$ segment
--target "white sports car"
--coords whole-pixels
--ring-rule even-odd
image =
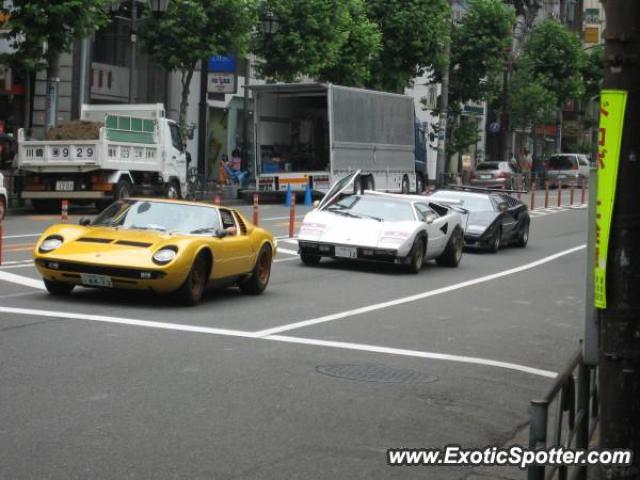
[[[434,259],[439,265],[458,267],[464,245],[461,209],[436,203],[423,196],[395,194],[368,191],[340,197],[342,193],[350,190],[360,171],[356,171],[335,183],[315,209],[306,215],[300,228],[298,241],[300,257],[303,263],[309,265],[318,264],[323,257],[373,261],[403,265],[409,272],[418,273],[421,269],[424,261]]]

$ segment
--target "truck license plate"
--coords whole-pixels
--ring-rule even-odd
[[[335,248],[335,257],[350,258],[357,258],[357,248],[353,247],[349,247],[337,246]]]
[[[112,288],[113,286],[111,277],[105,275],[89,274],[81,274],[81,280],[82,284],[86,286],[105,287]]]
[[[74,187],[74,182],[72,181],[56,181],[56,190],[59,191],[73,191]]]

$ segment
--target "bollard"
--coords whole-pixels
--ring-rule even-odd
[[[293,238],[294,234],[295,220],[295,207],[296,199],[295,192],[292,192],[290,202],[290,212],[289,233],[289,238]]]
[[[569,205],[572,206],[573,206],[574,202],[574,196],[575,184],[572,184],[570,190],[570,198]]]
[[[536,185],[534,181],[532,181],[531,188],[531,193],[530,210],[533,210],[535,207],[535,199],[536,189]]]
[[[585,203],[585,194],[586,186],[584,178],[581,182],[581,204],[584,205]]]
[[[549,204],[549,181],[545,181],[545,193],[544,208],[548,208]]]
[[[0,267],[2,264],[2,249],[3,233],[3,229],[2,218],[0,218]]]
[[[532,400],[530,405],[529,449],[535,450],[547,447],[547,431],[548,411],[549,405],[546,400]],[[529,466],[527,473],[527,480],[545,480],[545,466]]]
[[[68,200],[62,200],[61,205],[61,222],[63,223],[67,223],[68,221]]]
[[[254,192],[253,195],[253,224],[258,227],[259,221],[259,196],[258,192]]]
[[[557,200],[557,206],[559,207],[561,206],[562,188],[562,182],[560,181],[558,181],[557,189],[558,193]]]
[[[219,194],[217,194],[214,196],[213,203],[215,205],[221,205],[221,198]]]

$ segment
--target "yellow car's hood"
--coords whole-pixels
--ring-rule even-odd
[[[38,252],[40,241],[36,247],[36,258],[53,258],[63,261],[87,263],[102,265],[123,266],[151,268],[158,266],[152,262],[152,254],[163,246],[172,245],[178,245],[184,242],[187,236],[171,235],[156,231],[120,229],[99,227],[61,226],[50,227],[42,236],[41,240],[52,235],[61,235],[64,239],[64,243],[52,252],[43,254]]]

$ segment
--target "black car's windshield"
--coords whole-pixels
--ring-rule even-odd
[[[132,229],[153,230],[164,232],[189,233],[201,233],[212,232],[221,227],[217,211],[210,207],[143,200],[128,199],[115,202],[101,213],[91,224],[95,226],[108,226]]]
[[[573,169],[575,164],[575,160],[571,157],[565,156],[553,156],[549,159],[548,168],[551,170],[568,170]]]
[[[489,197],[475,194],[468,194],[456,192],[443,191],[439,192],[435,192],[429,197],[437,202],[439,201],[446,204],[449,201],[452,205],[456,205],[470,211],[493,211],[494,207]]]
[[[353,195],[344,198],[328,207],[326,210],[335,213],[357,218],[372,218],[381,221],[414,221],[415,217],[410,203],[399,201],[389,198],[367,196]]]

